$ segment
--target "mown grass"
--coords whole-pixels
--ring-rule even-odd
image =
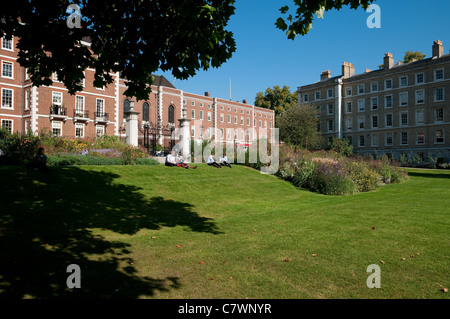
[[[218,169],[200,164],[196,171],[160,166],[89,166],[54,168],[50,174],[24,170],[19,167],[0,167],[2,179],[0,198],[2,204],[0,220],[0,297],[23,298],[330,298],[449,298],[441,289],[450,287],[450,242],[448,234],[450,221],[450,171],[410,170],[411,179],[403,184],[387,185],[375,191],[346,197],[326,196],[299,189],[275,177],[241,166]],[[74,263],[81,267],[83,288],[70,290],[66,286],[66,266]],[[369,275],[366,270],[373,263],[381,267],[381,289],[369,289],[365,283]]]

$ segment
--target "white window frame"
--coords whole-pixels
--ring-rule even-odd
[[[81,95],[75,95],[75,109],[77,113],[84,113],[85,109],[85,96]],[[78,101],[79,99],[77,98],[82,98],[82,106],[81,110],[78,106],[79,106]]]
[[[334,94],[333,89],[328,89],[327,92],[327,97],[329,98],[333,98],[334,96]],[[331,91],[331,95],[330,93]]]
[[[372,134],[371,139],[371,143],[372,147],[379,147],[380,145],[379,139],[379,135],[377,134]],[[375,142],[375,136],[378,140],[376,144]]]
[[[417,109],[415,115],[416,125],[420,125],[425,124],[425,113],[423,109]],[[422,120],[423,121],[419,122],[419,118],[418,114],[421,113]]]
[[[85,134],[85,124],[83,123],[75,123],[75,137],[78,138],[84,138]],[[80,128],[82,129],[82,134],[81,136],[77,136],[77,129]]]
[[[415,81],[416,85],[424,84],[425,82],[425,73],[423,72],[419,72],[421,73],[416,73],[415,76]],[[421,75],[422,75],[422,80],[420,83],[418,80],[418,76]]]
[[[207,115],[207,120],[210,121],[212,120],[212,117],[211,112],[208,112]]]
[[[440,107],[442,108],[435,108],[434,111],[434,123],[443,123],[445,118],[445,111],[444,107]],[[442,110],[442,120],[438,120],[438,115],[437,111],[439,110]]]
[[[101,113],[102,117],[105,113],[105,99],[100,98],[96,98],[96,112],[98,116],[99,114],[97,113]],[[101,110],[103,111],[99,112],[99,101],[103,102],[101,104]]]
[[[409,125],[409,116],[408,111],[401,111],[403,112],[399,112],[399,126],[401,127],[405,127]],[[406,115],[406,124],[403,123],[403,116]]]
[[[1,90],[1,108],[4,109],[14,110],[14,89],[6,88],[2,87]],[[11,91],[11,106],[4,106],[3,101],[4,91],[7,91]]]
[[[399,79],[399,87],[402,88],[408,87],[408,83],[409,81],[408,76],[400,76]],[[406,84],[404,85],[402,84],[402,80],[405,79],[406,79]]]
[[[352,131],[353,129],[353,118],[346,118],[345,123],[346,131]]]
[[[195,119],[195,109],[192,109],[191,112],[191,119]]]
[[[359,99],[358,102],[358,112],[360,113],[365,112],[365,99]],[[361,107],[362,104],[362,109]]]
[[[360,135],[358,139],[358,146],[361,148],[366,147],[366,143],[365,139],[366,140],[364,135]],[[361,137],[364,143],[362,145],[361,142]]]
[[[327,104],[327,115],[334,115],[334,104],[330,103],[332,104]],[[330,111],[331,109],[331,113]]]
[[[423,105],[425,102],[425,90],[423,89],[419,90],[416,90],[415,93],[415,105]],[[420,102],[419,103],[418,94],[421,93],[422,93],[423,97],[423,100]]]
[[[384,104],[385,109],[389,109],[393,108],[393,95],[391,94],[389,95],[385,95],[385,106]],[[391,105],[388,108],[388,98],[390,98]]]
[[[385,79],[384,82],[384,88],[385,90],[389,90],[393,89],[393,80],[391,79]],[[387,87],[387,83],[390,81],[391,84],[389,88]]]
[[[1,40],[2,44],[1,42],[1,49],[12,52],[14,51],[14,37],[10,37],[12,38],[8,40],[4,35]],[[11,41],[11,48],[6,48],[4,44],[5,42],[5,40],[10,41]]]
[[[327,131],[330,132],[334,132],[334,121],[332,119],[328,119],[330,120],[327,120]],[[330,127],[331,124],[331,129]]]
[[[422,145],[426,144],[426,139],[425,130],[420,130],[416,132],[416,145]],[[418,140],[419,134],[421,131],[423,134],[423,142],[421,143],[419,143],[419,138]]]
[[[351,114],[353,111],[353,105],[352,101],[347,101],[345,104],[345,113],[347,114]],[[349,109],[349,105],[350,107],[350,112]]]
[[[345,89],[346,97],[348,97],[352,96],[352,87],[348,87]]]
[[[14,121],[10,119],[1,119],[1,124],[0,122],[2,129],[5,125],[4,126],[4,122],[8,122],[10,123],[10,129],[10,133],[13,133],[14,131]],[[8,127],[9,125],[7,126],[5,127]]]
[[[224,115],[222,112],[220,115],[220,122],[224,122]]]
[[[365,116],[359,116],[358,119],[358,130],[365,130],[365,123],[366,121]],[[363,126],[361,129],[361,124],[363,124]]]
[[[380,122],[379,115],[372,115],[371,118],[371,127],[372,129],[376,129],[380,127]],[[374,126],[374,118],[377,118],[377,126]]]
[[[105,126],[103,125],[96,125],[96,135],[97,137],[105,135]],[[101,134],[99,134],[99,129],[101,129]]]
[[[440,88],[435,88],[434,91],[434,102],[441,102],[445,101],[445,89],[442,87],[438,87]],[[438,90],[441,90],[442,92],[442,99],[437,99],[437,94]]]
[[[385,135],[385,146],[393,146],[394,139],[393,137],[393,133],[391,132],[386,132]],[[388,137],[390,137],[391,141],[392,142],[388,143]]]
[[[444,68],[438,68],[440,69],[435,69],[433,73],[434,73],[434,81],[443,81],[445,78]],[[437,73],[439,72],[442,71],[442,78],[438,79],[437,78]]]
[[[434,144],[444,144],[445,142],[445,130],[442,128],[437,128],[436,127],[435,132]],[[442,142],[438,142],[437,139],[437,132],[440,131],[442,132]]]
[[[408,106],[408,101],[409,97],[408,92],[402,92],[400,93],[399,94],[399,105],[400,107],[404,107]],[[402,100],[402,97],[405,97],[406,95],[406,101]],[[401,104],[404,102],[406,102],[406,104]]]
[[[1,63],[1,77],[7,79],[14,79],[14,63],[10,61],[2,60]],[[7,76],[3,75],[4,67],[5,64],[7,64],[11,66],[11,76]]]
[[[386,113],[385,116],[385,127],[393,127],[394,117],[393,118],[393,113]],[[389,114],[391,118],[391,125],[388,125],[388,120],[387,118]]]
[[[379,85],[378,81],[374,81],[376,82],[371,82],[370,86],[371,90],[371,92],[378,92],[379,90]],[[374,84],[376,85],[376,89],[374,91]]]
[[[229,114],[227,114],[227,123],[231,123],[231,115]]]
[[[199,119],[202,120],[203,120],[203,110],[200,110],[199,113]]]
[[[409,135],[407,131],[402,131],[402,133],[401,131],[399,135],[400,141],[400,145],[403,146],[409,145]],[[406,134],[406,139],[407,139],[406,143],[403,143],[403,134]]]
[[[357,95],[361,95],[365,93],[365,84],[358,84],[357,89]],[[360,89],[362,88],[362,93]]]
[[[63,130],[63,126],[61,121],[52,121],[52,134],[53,136],[57,136],[61,137],[63,133],[62,134]],[[55,129],[59,129],[59,134],[55,134],[54,131]],[[55,127],[55,126],[59,126],[60,127]]]
[[[379,98],[377,97],[372,97],[371,100],[371,110],[374,111],[379,110]],[[376,108],[374,108],[374,100],[376,100],[377,101],[376,106]]]

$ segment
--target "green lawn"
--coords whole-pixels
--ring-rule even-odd
[[[202,165],[195,171],[162,166],[94,166],[55,168],[48,175],[15,167],[0,167],[1,184],[0,189],[0,297],[7,298],[277,298],[287,299],[308,298],[450,298],[441,288],[450,288],[450,171],[411,170],[409,182],[382,187],[374,192],[345,197],[324,196],[299,189],[275,177],[241,166],[218,169]],[[81,289],[68,289],[66,266],[77,263],[81,268]],[[366,270],[372,263],[381,267],[381,289],[369,289],[365,283],[369,275]]]

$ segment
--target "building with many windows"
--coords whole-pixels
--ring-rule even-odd
[[[67,89],[58,79],[55,73],[52,78],[53,84],[49,86],[34,87],[25,69],[17,63],[18,51],[15,47],[17,37],[10,39],[3,37],[0,44],[1,75],[0,80],[0,124],[12,132],[24,133],[30,131],[36,133],[43,130],[50,131],[55,135],[73,138],[93,138],[103,134],[125,136],[125,112],[129,110],[131,99],[125,96],[126,80],[117,73],[111,74],[114,81],[105,88],[97,88],[93,86],[95,69],[84,70],[83,90],[73,95],[69,94]],[[267,129],[267,136],[271,134],[275,119],[273,111],[248,104],[247,101],[237,102],[213,97],[207,92],[203,95],[190,93],[177,89],[163,76],[155,76],[155,80],[151,87],[152,91],[147,101],[135,101],[133,109],[139,112],[139,126],[141,130],[141,139],[144,125],[159,128],[158,132],[167,128],[178,127],[178,120],[182,115],[182,110],[186,109],[190,121],[192,137],[198,139],[213,139],[217,141],[250,144],[265,133],[259,133]],[[158,142],[164,145],[164,140],[171,138],[156,132]],[[90,46],[88,42],[81,41],[81,45]]]
[[[355,66],[345,61],[342,66],[342,75],[332,77],[329,71],[323,72],[318,83],[297,87],[299,103],[310,103],[316,105],[320,112],[320,122],[318,129],[328,141],[337,138],[347,139],[353,146],[356,153],[377,155],[386,154],[398,158],[403,154],[407,156],[419,156],[426,160],[429,155],[450,160],[450,54],[444,54],[444,47],[441,41],[435,41],[432,48],[432,57],[405,64],[394,64],[394,56],[390,53],[385,54],[383,68],[373,71],[367,69],[363,74],[355,74]]]

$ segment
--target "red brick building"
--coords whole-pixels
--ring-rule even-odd
[[[102,134],[124,136],[125,120],[124,112],[129,108],[130,100],[134,101],[134,109],[139,112],[139,125],[141,129],[145,124],[155,127],[163,128],[178,127],[178,120],[182,115],[182,109],[186,109],[187,118],[191,119],[191,136],[198,139],[213,139],[220,141],[233,141],[243,144],[251,144],[252,139],[260,137],[259,130],[267,127],[267,134],[271,135],[275,120],[273,111],[248,104],[245,100],[241,102],[230,101],[210,96],[208,92],[203,95],[184,92],[176,88],[162,76],[156,76],[149,99],[145,101],[136,101],[123,95],[126,88],[126,79],[121,78],[119,73],[111,74],[114,81],[106,87],[101,89],[93,86],[95,69],[86,69],[84,73],[83,90],[73,95],[69,94],[67,88],[53,75],[53,85],[35,87],[27,75],[26,70],[17,63],[18,52],[15,47],[17,38],[10,39],[2,38],[0,49],[1,64],[0,89],[1,98],[0,113],[0,124],[13,132],[25,133],[31,130],[34,134],[43,130],[51,132],[56,135],[72,138],[94,138]],[[159,143],[163,143],[163,136],[158,136]]]

